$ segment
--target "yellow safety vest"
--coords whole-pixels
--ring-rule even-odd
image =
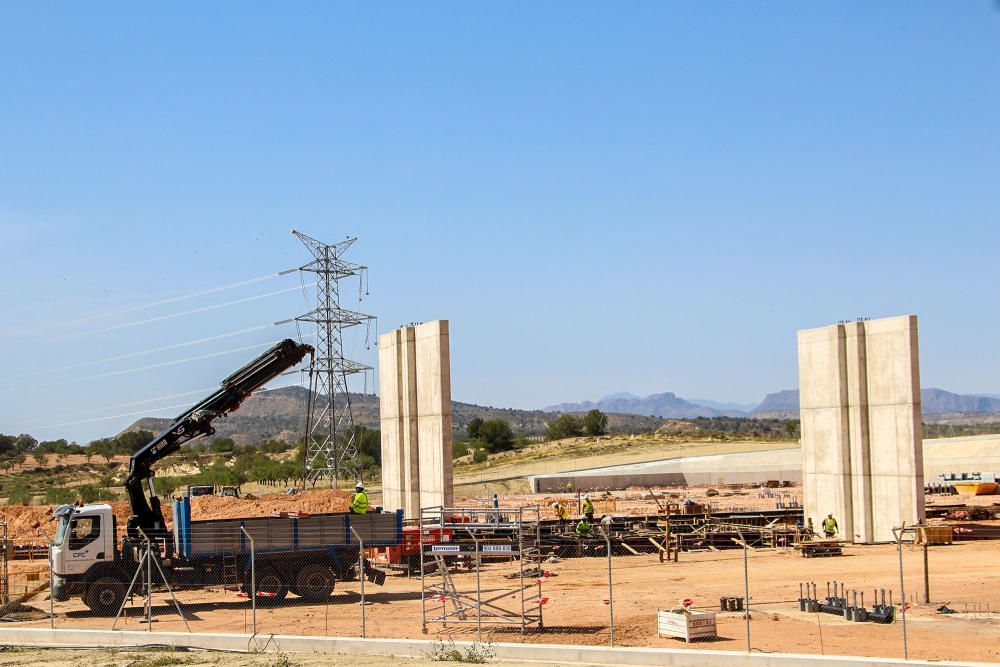
[[[825,533],[826,532],[836,533],[838,528],[836,520],[831,518],[825,519],[823,525]]]
[[[591,501],[588,499],[584,500],[583,507],[583,514],[594,514],[594,507]]]
[[[368,498],[365,492],[361,491],[356,493],[351,505],[351,509],[354,513],[362,515],[366,513],[368,506]]]
[[[591,533],[591,526],[589,522],[581,520],[577,525],[575,531],[578,536],[589,536]]]

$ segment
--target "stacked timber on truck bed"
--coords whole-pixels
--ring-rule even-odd
[[[358,515],[342,514],[318,514],[295,517],[255,517],[190,521],[190,504],[178,501],[175,505],[175,546],[177,553],[186,556],[249,552],[252,544],[257,552],[315,549],[324,549],[331,545],[358,545],[360,537],[366,547],[395,545],[400,543],[402,513],[390,513]]]

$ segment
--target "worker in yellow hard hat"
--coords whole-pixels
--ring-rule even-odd
[[[350,507],[350,513],[353,514],[363,515],[367,513],[369,503],[367,495],[365,492],[363,483],[359,481],[356,485],[356,491]]]

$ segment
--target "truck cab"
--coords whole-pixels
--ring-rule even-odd
[[[53,511],[53,517],[59,521],[52,547],[53,589],[53,599],[64,601],[72,594],[67,583],[78,575],[83,575],[96,565],[114,563],[116,555],[115,550],[116,525],[111,506],[107,504],[92,504],[81,506],[64,505]]]

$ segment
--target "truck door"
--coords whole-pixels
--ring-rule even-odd
[[[113,539],[110,535],[112,528],[109,517],[105,517],[101,514],[73,515],[63,537],[65,547],[61,564],[62,570],[59,574],[66,575],[83,573],[97,562],[113,559]]]

